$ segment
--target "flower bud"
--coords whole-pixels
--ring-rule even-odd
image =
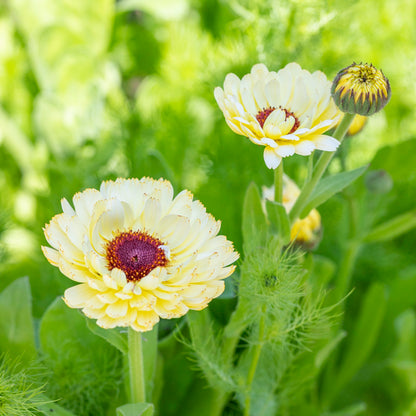
[[[341,70],[336,76],[332,85],[331,92],[333,98],[337,106],[345,113],[356,114],[367,116],[371,115],[381,110],[387,103],[391,96],[391,91],[389,81],[384,75],[382,71],[377,69],[373,65],[352,63],[353,64]]]
[[[389,173],[384,170],[375,170],[367,173],[365,177],[365,184],[369,192],[376,194],[385,194],[389,192],[393,186],[393,181]]]
[[[363,129],[367,122],[368,118],[359,114],[356,114],[347,132],[347,136],[352,136],[358,134]]]

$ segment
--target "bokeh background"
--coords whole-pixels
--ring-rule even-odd
[[[157,0],[1,0],[0,9],[0,291],[20,276],[29,276],[33,299],[33,315],[38,320],[48,306],[71,283],[43,259],[39,245],[46,244],[41,227],[60,211],[60,200],[88,187],[98,187],[102,180],[124,177],[162,176],[172,181],[177,192],[184,188],[191,190],[222,223],[222,231],[241,249],[241,207],[246,186],[253,180],[260,186],[273,184],[273,173],[264,166],[261,149],[229,130],[214,99],[213,88],[222,84],[228,71],[243,76],[255,63],[262,62],[275,71],[293,60],[309,71],[322,70],[331,80],[339,70],[355,61],[372,63],[389,77],[393,96],[385,110],[371,117],[364,130],[351,140],[347,166],[354,168],[373,161],[373,168],[387,169],[396,186],[372,207],[368,215],[382,219],[413,208],[416,194],[416,146],[412,140],[416,135],[416,2],[412,0]],[[361,252],[354,278],[354,286],[365,288],[373,281],[382,281],[396,296],[392,314],[369,366],[349,395],[367,395],[377,415],[381,408],[408,415],[399,405],[411,409],[416,392],[416,352],[411,349],[405,360],[412,363],[410,367],[379,373],[380,366],[395,349],[394,321],[400,312],[416,305],[416,268],[414,250],[416,238],[412,233],[388,243],[370,246]],[[324,230],[330,230],[317,251],[336,262],[344,233],[342,206],[336,198],[321,207]],[[305,175],[307,158],[295,156],[285,162],[285,169],[299,182]],[[354,303],[358,296],[350,298],[351,320],[354,316]],[[330,166],[333,173],[340,169],[339,159]],[[404,286],[395,287],[399,274],[405,281]],[[390,385],[387,380],[397,376]]]

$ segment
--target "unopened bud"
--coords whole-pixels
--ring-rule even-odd
[[[377,69],[373,65],[352,63],[353,64],[341,70],[336,76],[333,83],[331,91],[332,96],[336,104],[344,113],[357,114],[369,116],[381,110],[388,102],[391,96],[391,91],[389,81],[384,75],[382,71]]]

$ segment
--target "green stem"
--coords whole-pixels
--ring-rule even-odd
[[[245,402],[244,416],[250,416],[251,396],[251,387],[255,374],[260,356],[263,344],[264,333],[265,329],[265,308],[263,307],[262,315],[260,319],[259,326],[258,343],[254,348],[254,352],[247,377],[246,385],[247,391],[246,395]]]
[[[278,167],[275,169],[274,174],[274,178],[275,198],[275,202],[282,203],[283,193],[283,158],[282,160]]]
[[[313,174],[310,180],[306,183],[294,205],[289,215],[292,222],[294,222],[299,217],[308,201],[309,198],[333,157],[335,152],[323,152],[315,167]],[[345,135],[355,115],[351,114],[345,113],[343,119],[336,129],[333,137],[341,142]]]
[[[129,365],[130,383],[131,403],[139,403],[146,402],[145,395],[145,387],[144,372],[143,361],[142,338],[141,333],[129,328],[128,331],[128,353]]]

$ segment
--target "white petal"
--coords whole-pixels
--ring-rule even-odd
[[[218,105],[223,112],[225,108],[224,101],[224,94],[223,90],[220,87],[216,87],[214,90],[214,96]]]
[[[284,157],[290,156],[294,154],[295,152],[295,146],[290,144],[286,145],[279,145],[275,151],[279,156]]]
[[[278,167],[281,161],[281,157],[276,154],[272,148],[268,147],[266,147],[263,154],[266,165],[269,169],[274,169]]]
[[[257,81],[253,88],[254,97],[256,101],[257,105],[260,109],[267,108],[269,107],[265,94],[264,89],[264,82]]]
[[[269,72],[265,64],[261,63],[253,65],[253,66],[251,70],[251,74],[252,74],[256,77],[263,78],[261,77],[266,77],[266,76]]]
[[[61,205],[64,213],[67,215],[71,216],[76,215],[75,211],[66,199],[67,198],[62,198],[61,201]]]
[[[244,107],[246,111],[252,114],[256,114],[259,110],[254,99],[251,88],[242,85],[241,92],[241,96]]]
[[[280,98],[280,85],[278,80],[274,79],[273,79],[266,84],[265,89],[265,94],[268,102],[270,106],[278,108],[277,107],[281,105]]]
[[[59,262],[60,256],[58,251],[49,247],[43,246],[41,246],[42,251],[45,256],[50,263],[55,266],[58,266]]]
[[[307,140],[303,140],[296,144],[295,145],[295,153],[300,155],[307,156],[311,154],[315,148],[315,144],[311,141]]]
[[[233,73],[229,73],[228,75],[227,73],[224,83],[224,89],[225,95],[233,95],[238,96],[239,89],[240,85],[240,79],[234,74]]]
[[[314,138],[313,141],[315,143],[316,147],[318,150],[329,151],[335,151],[338,147],[340,143],[338,140],[330,136],[325,135],[321,135]]]
[[[277,143],[273,140],[269,138],[265,137],[261,139],[261,143],[272,148],[276,148],[278,147]]]

